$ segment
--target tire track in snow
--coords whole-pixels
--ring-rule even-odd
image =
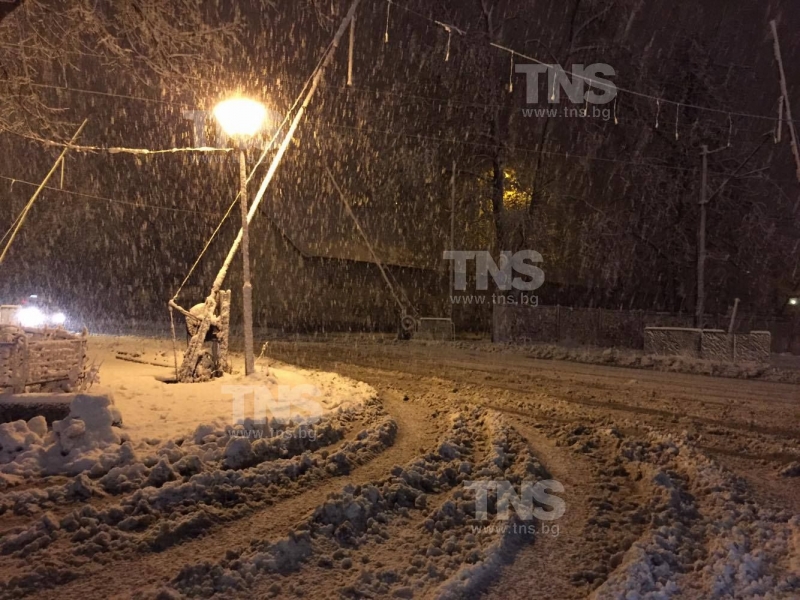
[[[415,455],[420,447],[430,444],[436,437],[430,433],[430,421],[423,412],[405,402],[398,394],[385,393],[380,395],[384,406],[397,423],[398,428],[394,443],[367,463],[354,469],[349,475],[332,478],[303,491],[298,495],[261,508],[242,519],[214,527],[202,537],[190,539],[161,552],[138,555],[132,560],[115,562],[107,566],[93,564],[81,574],[79,579],[54,589],[37,592],[36,597],[66,600],[130,595],[145,587],[164,585],[175,577],[184,565],[206,560],[212,562],[221,559],[228,550],[246,547],[251,540],[262,540],[283,535],[296,524],[304,520],[331,493],[338,492],[347,483],[365,483],[388,473],[394,464],[405,462]]]

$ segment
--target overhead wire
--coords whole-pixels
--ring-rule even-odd
[[[672,100],[656,95],[612,84],[613,88],[618,92],[622,92],[655,101],[659,104],[664,103],[681,106],[720,114],[736,116],[746,118],[759,119],[771,121],[779,121],[779,117],[744,112],[686,103],[686,102]],[[430,22],[441,28],[449,28],[466,38],[466,31],[451,24],[437,20],[400,4],[395,1],[391,1],[392,5],[408,13]],[[553,70],[554,65],[509,47],[489,41],[490,46]],[[608,87],[593,79],[585,76],[573,73],[573,77],[601,87]],[[793,122],[800,123],[796,118]]]
[[[524,153],[540,153],[550,156],[556,156],[568,159],[574,159],[623,164],[633,166],[676,171],[689,172],[697,171],[696,167],[682,167],[638,161],[632,161],[603,157],[584,155],[566,152],[561,152],[509,145],[505,145],[503,149]],[[428,135],[405,133],[395,131],[344,125],[338,125],[328,122],[314,121],[315,126],[354,130],[365,133],[374,133],[458,145],[468,145],[477,147],[494,148],[493,144],[462,139],[450,138]],[[708,170],[710,174],[726,176],[728,173],[712,170]]]
[[[50,186],[44,186],[43,190],[53,191],[75,196],[117,204],[130,206],[138,208],[197,214],[209,216],[219,216],[219,213],[215,213],[202,211],[142,203],[119,200],[103,196],[96,195]],[[19,178],[0,175],[0,179],[31,186],[37,187],[41,184],[24,180]]]

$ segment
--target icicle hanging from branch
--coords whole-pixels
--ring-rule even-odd
[[[655,128],[658,129],[659,127],[660,106],[660,100],[656,98],[657,107],[657,111],[655,124]]]
[[[588,96],[589,98],[589,93],[584,94],[584,101],[585,99],[583,114],[584,117],[588,117],[589,113],[588,107],[589,103]],[[592,80],[590,79],[585,80],[588,84],[590,90],[591,90],[592,84]]]
[[[584,104],[583,115],[584,117],[588,117],[589,113],[588,106],[589,108],[588,92],[585,96],[585,100]],[[590,84],[591,86],[591,81]]]
[[[391,10],[392,0],[387,0],[387,4],[386,23],[385,28],[384,43],[389,43],[389,34],[390,14]]]
[[[442,28],[448,35],[445,57],[445,62],[449,62],[451,48],[452,36],[453,32],[463,36],[465,32],[457,27],[437,20],[433,22],[438,26]]]
[[[614,121],[615,125],[618,125],[619,123],[617,112],[617,104],[618,96],[615,96],[614,101],[613,111],[614,117]]]
[[[676,141],[679,140],[679,120],[680,104],[676,104],[676,110],[675,131],[675,137]]]
[[[515,64],[514,63],[514,59],[515,53],[512,51],[510,54],[510,70],[508,88],[509,93],[513,93],[513,80]]]
[[[354,15],[351,21],[350,26],[349,48],[348,55],[348,65],[347,86],[353,86],[353,71],[354,55],[355,33],[356,19]]]

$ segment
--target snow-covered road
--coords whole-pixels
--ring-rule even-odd
[[[796,597],[800,592],[800,512],[796,478],[780,474],[800,458],[800,388],[791,385],[535,360],[524,353],[481,345],[397,343],[381,338],[360,337],[319,342],[272,342],[268,350],[273,367],[297,374],[295,366],[340,374],[302,376],[333,385],[324,415],[314,422],[315,439],[290,435],[244,443],[222,424],[188,437],[184,431],[230,412],[231,397],[215,390],[165,384],[171,369],[119,360],[111,352],[153,363],[170,364],[169,342],[130,338],[94,339],[105,356],[100,385],[111,387],[137,452],[114,476],[32,478],[7,487],[0,497],[0,598],[219,597],[582,598],[618,598],[632,591],[640,597]],[[524,519],[515,509],[509,521],[499,518],[494,493],[489,493],[489,516],[481,518],[476,493],[467,489],[475,481],[509,482],[515,492],[540,480],[558,480],[565,511],[558,519]]]

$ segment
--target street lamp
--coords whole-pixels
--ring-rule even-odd
[[[258,132],[264,121],[267,109],[261,104],[248,98],[236,97],[221,102],[214,108],[214,115],[227,135],[233,139],[238,147],[240,179],[240,202],[242,222],[242,236],[241,247],[243,263],[243,306],[245,349],[245,374],[250,375],[255,372],[254,359],[252,288],[250,277],[248,221],[247,175],[245,141]]]

